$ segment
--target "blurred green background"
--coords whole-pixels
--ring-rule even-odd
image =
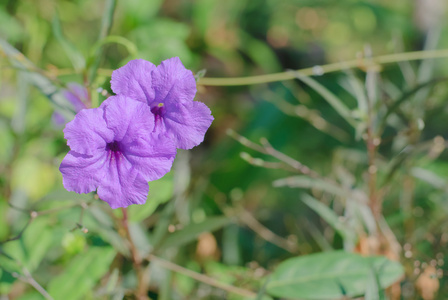
[[[202,144],[189,152],[179,151],[173,172],[151,184],[147,205],[130,208],[132,231],[143,254],[158,249],[160,256],[233,285],[255,290],[262,288],[265,275],[285,258],[344,247],[344,240],[339,233],[301,200],[302,193],[309,191],[340,215],[344,215],[344,206],[318,189],[274,187],[271,182],[294,174],[289,170],[265,167],[278,160],[246,147],[227,134],[229,128],[257,144],[263,136],[276,149],[350,188],[367,191],[366,177],[367,161],[365,144],[345,121],[318,93],[298,80],[248,86],[198,86],[197,100],[209,105],[215,119]],[[272,73],[355,59],[362,53],[371,52],[373,56],[407,51],[441,49],[448,47],[445,0],[368,1],[290,0],[229,1],[139,0],[117,1],[114,11],[107,5],[114,1],[4,0],[0,2],[0,37],[17,49],[58,89],[73,81],[87,86],[95,102],[103,101],[102,89],[110,93],[110,73],[131,59],[142,58],[157,64],[170,57],[179,56],[185,66],[195,73],[206,69],[205,77],[237,77]],[[0,260],[0,299],[42,299],[42,295],[31,287],[23,268],[56,299],[119,299],[130,296],[136,280],[122,235],[114,223],[119,214],[90,196],[64,192],[58,167],[67,150],[61,127],[54,124],[52,115],[59,105],[29,74],[37,71],[31,67],[21,72],[11,64],[11,55],[0,52],[0,241],[16,236],[29,223],[30,211],[45,211],[32,221],[18,240],[0,244],[0,251],[14,257]],[[405,267],[406,277],[401,283],[401,299],[444,299],[448,298],[445,259],[448,254],[447,154],[443,151],[447,125],[447,59],[412,61],[386,65],[381,68],[378,92],[378,112],[420,84],[427,83],[429,87],[411,94],[415,102],[403,108],[407,126],[386,126],[379,151],[379,185],[386,181],[383,209],[385,218],[402,248],[398,258]],[[156,299],[227,299],[221,291],[153,265],[150,296]],[[351,95],[349,75],[341,71],[316,77],[317,81],[335,94],[355,112],[358,101]],[[426,265],[434,265],[435,269],[422,289],[416,284]],[[351,75],[364,83],[365,71],[357,67]],[[421,290],[431,291],[430,286],[440,281],[432,298],[425,297]],[[442,150],[426,146],[437,137],[443,142]],[[102,31],[108,21],[113,21],[109,33]],[[291,252],[275,244],[276,237]],[[270,229],[267,237],[259,232]],[[170,238],[172,232],[181,234]]]

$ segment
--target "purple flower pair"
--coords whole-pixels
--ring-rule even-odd
[[[170,171],[176,152],[176,148],[189,149],[201,143],[207,130],[213,121],[209,108],[204,103],[193,101],[196,91],[196,84],[193,74],[183,66],[179,58],[175,57],[164,61],[157,67],[151,63],[141,59],[131,61],[120,69],[114,71],[112,75],[111,86],[116,96],[110,97],[97,108],[81,110],[72,121],[67,124],[64,130],[64,135],[71,150],[63,160],[60,167],[63,177],[63,184],[67,190],[79,193],[86,193],[97,190],[98,196],[113,208],[124,207],[133,204],[144,204],[148,193],[148,181],[159,179]]]

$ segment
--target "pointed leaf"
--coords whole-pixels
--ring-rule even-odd
[[[270,281],[267,286],[267,292],[273,296],[289,299],[329,299],[336,299],[345,296],[353,297],[362,295],[366,292],[372,270],[377,274],[381,288],[386,288],[398,280],[404,274],[403,267],[397,262],[390,261],[384,257],[363,257],[359,255],[342,251],[334,251],[308,255],[289,259],[282,262],[273,273]]]

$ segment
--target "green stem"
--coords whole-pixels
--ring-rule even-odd
[[[142,265],[142,260],[133,240],[130,232],[128,219],[127,208],[121,208],[123,216],[122,220],[122,224],[126,234],[126,237],[128,241],[133,265],[137,275],[137,287],[135,291],[135,296],[137,300],[144,300],[148,299],[147,295],[147,283],[145,279],[144,272]]]
[[[116,0],[107,0],[105,6],[104,13],[101,26],[100,33],[98,40],[100,42],[109,35],[110,29],[111,31],[113,21],[113,17],[115,10],[116,4]],[[88,79],[89,85],[93,82],[97,74],[97,70],[99,67],[101,60],[101,47],[99,47],[94,55],[89,62],[88,67],[90,67]]]
[[[368,60],[361,58],[343,62],[334,63],[297,70],[300,74],[309,76],[314,75],[321,75],[327,73],[358,67],[363,68],[374,65],[379,65],[404,61],[408,61],[426,59],[430,59],[448,57],[448,49],[440,49],[442,50],[419,51],[400,53],[384,55],[370,58]],[[263,75],[243,77],[225,78],[211,78],[203,77],[198,80],[198,85],[213,86],[227,86],[250,85],[295,79],[298,76],[293,72],[288,71],[284,72]]]

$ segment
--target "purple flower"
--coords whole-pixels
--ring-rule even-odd
[[[83,86],[77,83],[72,82],[67,84],[67,88],[62,91],[64,97],[71,103],[77,113],[78,112],[85,108],[87,108],[86,104],[90,101],[89,99],[88,90]]]
[[[186,149],[190,149],[200,144],[203,140],[206,132],[210,126],[213,120],[210,109],[204,103],[193,101],[196,91],[196,83],[192,72],[184,68],[178,56],[164,61],[157,67],[150,62],[140,59],[130,61],[124,66],[114,71],[112,75],[111,84],[112,90],[119,95],[123,95],[148,104],[154,116],[155,125],[154,132],[163,133],[172,138],[175,142],[177,148]]]
[[[71,104],[73,108],[76,113],[83,109],[87,108],[86,103],[90,102],[89,101],[89,97],[87,89],[83,86],[77,83],[72,82],[67,84],[67,89],[63,89],[61,92],[63,97]],[[54,112],[52,118],[54,123],[59,126],[64,125],[68,121],[62,114],[58,112]]]
[[[148,192],[148,181],[155,180],[161,177],[170,170],[176,153],[175,145],[169,138],[154,131],[154,116],[147,105],[121,95],[109,97],[99,108],[81,110],[72,121],[67,124],[64,130],[64,135],[71,150],[63,160],[60,166],[60,170],[63,176],[63,185],[69,191],[80,193],[88,193],[97,189],[98,196],[113,208],[126,207],[132,204],[145,204]]]

